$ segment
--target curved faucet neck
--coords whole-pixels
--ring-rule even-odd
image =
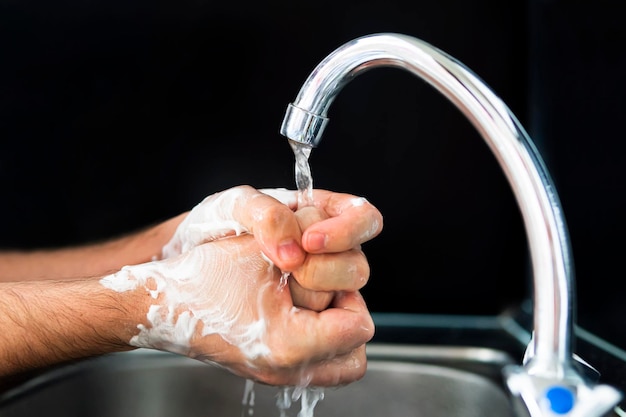
[[[390,33],[366,36],[347,43],[333,52],[318,65],[306,80],[293,103],[289,105],[280,132],[291,140],[312,146],[318,145],[328,120],[327,113],[330,105],[344,86],[360,73],[377,67],[395,67],[404,69],[423,79],[449,99],[473,124],[495,155],[511,186],[522,214],[529,245],[533,273],[534,295],[534,329],[526,367],[530,373],[549,377],[571,373],[571,337],[573,325],[573,272],[568,235],[557,193],[545,166],[534,145],[516,118],[503,102],[475,75],[466,67],[445,53],[418,39],[404,35]]]

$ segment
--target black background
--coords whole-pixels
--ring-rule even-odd
[[[460,60],[482,78],[515,113],[539,147],[557,186],[572,240],[578,291],[578,322],[587,329],[626,349],[626,336],[622,328],[624,205],[623,189],[626,182],[623,126],[626,95],[624,84],[626,30],[622,29],[621,16],[613,2],[447,0],[439,1],[300,2],[120,1],[1,1],[0,8],[0,246],[28,248],[68,245],[113,237],[188,210],[207,195],[238,184],[294,188],[293,153],[278,131],[284,112],[315,65],[338,46],[361,35],[379,32],[400,32],[423,39]],[[344,88],[329,111],[330,122],[322,142],[309,158],[316,187],[363,195],[380,208],[386,220],[383,234],[363,246],[373,268],[370,282],[363,291],[372,311],[450,314],[496,314],[530,295],[527,244],[519,211],[501,170],[483,140],[453,105],[418,78],[396,69],[376,69],[360,76]]]

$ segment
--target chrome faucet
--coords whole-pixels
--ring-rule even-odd
[[[381,33],[358,38],[341,46],[321,61],[305,81],[294,102],[288,105],[280,133],[301,146],[317,147],[328,122],[327,113],[330,105],[344,86],[362,72],[379,67],[395,67],[407,70],[427,82],[449,99],[473,124],[495,155],[512,188],[521,212],[528,240],[533,274],[533,332],[521,365],[509,367],[504,371],[506,383],[519,411],[534,417],[560,415],[576,417],[603,416],[621,400],[621,392],[607,385],[594,384],[580,371],[572,351],[573,318],[573,271],[569,238],[558,195],[544,163],[530,138],[514,115],[492,90],[464,65],[440,50],[421,40],[403,34]]]

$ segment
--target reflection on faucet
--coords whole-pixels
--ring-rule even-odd
[[[318,146],[328,120],[327,115],[329,107],[341,89],[351,80],[364,71],[380,67],[394,67],[404,69],[423,79],[449,99],[468,118],[484,139],[496,157],[512,188],[522,215],[528,239],[532,265],[534,289],[533,298],[534,313],[533,335],[522,366],[509,368],[507,372],[507,383],[511,392],[522,401],[523,408],[531,417],[556,414],[574,416],[602,416],[621,399],[621,394],[611,387],[591,384],[578,370],[572,357],[573,307],[573,286],[574,282],[569,239],[560,203],[554,185],[536,148],[514,115],[492,90],[465,66],[445,53],[418,39],[404,35],[389,33],[361,37],[345,44],[326,57],[313,71],[303,85],[294,102],[288,106],[280,132],[290,140],[313,147]]]

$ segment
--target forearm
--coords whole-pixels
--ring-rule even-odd
[[[145,313],[149,301],[146,292],[132,291],[118,293],[104,288],[97,279],[84,280],[24,282],[20,283],[0,283],[0,373],[0,377],[10,376],[53,365],[106,353],[133,349],[128,343],[137,332],[137,324],[145,322]]]
[[[0,251],[0,282],[7,281],[43,280],[52,279],[60,280],[103,275],[119,270],[123,266],[146,262],[160,256],[162,248],[169,240],[185,214],[182,214],[167,221],[147,229],[122,237],[108,241],[77,247],[48,250],[16,251]]]

